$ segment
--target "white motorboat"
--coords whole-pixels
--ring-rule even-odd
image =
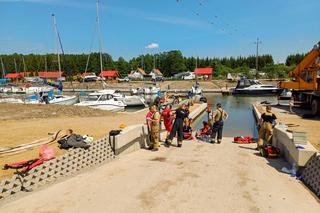
[[[0,103],[10,103],[13,104],[11,103],[15,104],[19,104],[17,103],[21,104],[24,103],[21,99],[17,98],[1,98],[0,101]]]
[[[130,96],[126,96],[126,94],[123,98],[123,102],[128,106],[146,106],[146,103],[144,98],[140,96],[136,95]]]
[[[191,93],[194,95],[201,95],[202,93],[202,89],[199,84],[194,84],[196,85],[192,86]]]
[[[0,87],[0,93],[21,93],[19,94],[25,93],[24,89],[20,87],[16,86],[6,86],[4,87]]]
[[[138,95],[125,95],[118,93],[114,90],[101,90],[97,92],[100,93],[108,93],[113,95],[117,100],[122,101],[123,101],[124,104],[129,107],[134,106],[145,106],[146,104],[145,99],[142,97]]]
[[[52,99],[50,101],[49,99],[49,104],[67,105],[73,105],[77,103],[78,103],[78,97],[76,96],[57,95],[54,95]]]
[[[74,95],[71,96],[67,95],[58,94],[54,94],[53,90],[49,88],[48,90],[47,90],[43,88],[37,91],[40,91],[36,93],[36,91],[33,95],[25,97],[24,103],[29,104],[49,104],[68,105],[72,105],[78,103],[78,97]]]
[[[242,79],[240,80],[239,80],[237,85],[233,92],[234,95],[277,95],[279,94],[284,90],[273,85],[266,85],[257,80]]]
[[[115,97],[114,92],[113,90],[102,90],[102,91],[91,93],[88,95],[87,99],[77,104],[74,105],[79,106],[85,106],[98,109],[110,111],[123,111],[126,106],[126,104],[122,101]]]
[[[24,89],[25,93],[28,95],[33,94],[37,94],[41,92],[44,92],[52,90],[52,88],[48,87],[28,87]]]
[[[83,77],[83,82],[94,82],[102,80],[102,78],[98,76],[97,77],[95,73],[91,73],[87,74],[87,75]]]
[[[158,94],[160,92],[160,88],[156,87],[152,86],[154,87],[148,87],[133,89],[131,90],[133,94],[140,94],[149,95]]]

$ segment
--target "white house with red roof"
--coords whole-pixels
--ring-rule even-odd
[[[129,73],[131,74],[128,74],[128,77],[132,79],[145,79],[143,78],[147,75],[146,73],[143,69],[139,68],[135,69],[137,70],[133,70]]]

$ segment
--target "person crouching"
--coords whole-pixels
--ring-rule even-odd
[[[192,132],[193,131],[191,126],[192,120],[193,119],[185,118],[183,129],[183,138],[187,140],[191,140],[193,139]]]

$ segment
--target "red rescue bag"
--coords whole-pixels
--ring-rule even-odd
[[[270,158],[276,158],[280,156],[280,150],[277,148],[273,146],[267,146],[269,147],[264,147],[260,149],[260,153],[263,157]]]
[[[234,143],[244,144],[253,143],[254,143],[254,141],[253,137],[249,136],[236,136],[238,137],[234,137]]]

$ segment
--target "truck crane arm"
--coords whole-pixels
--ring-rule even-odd
[[[289,89],[299,90],[312,91],[317,90],[317,71],[319,70],[320,66],[320,42],[319,41],[314,47],[304,58],[296,67],[293,71],[289,73],[289,76],[293,78],[295,80],[291,81],[284,81],[280,82],[280,88]]]

